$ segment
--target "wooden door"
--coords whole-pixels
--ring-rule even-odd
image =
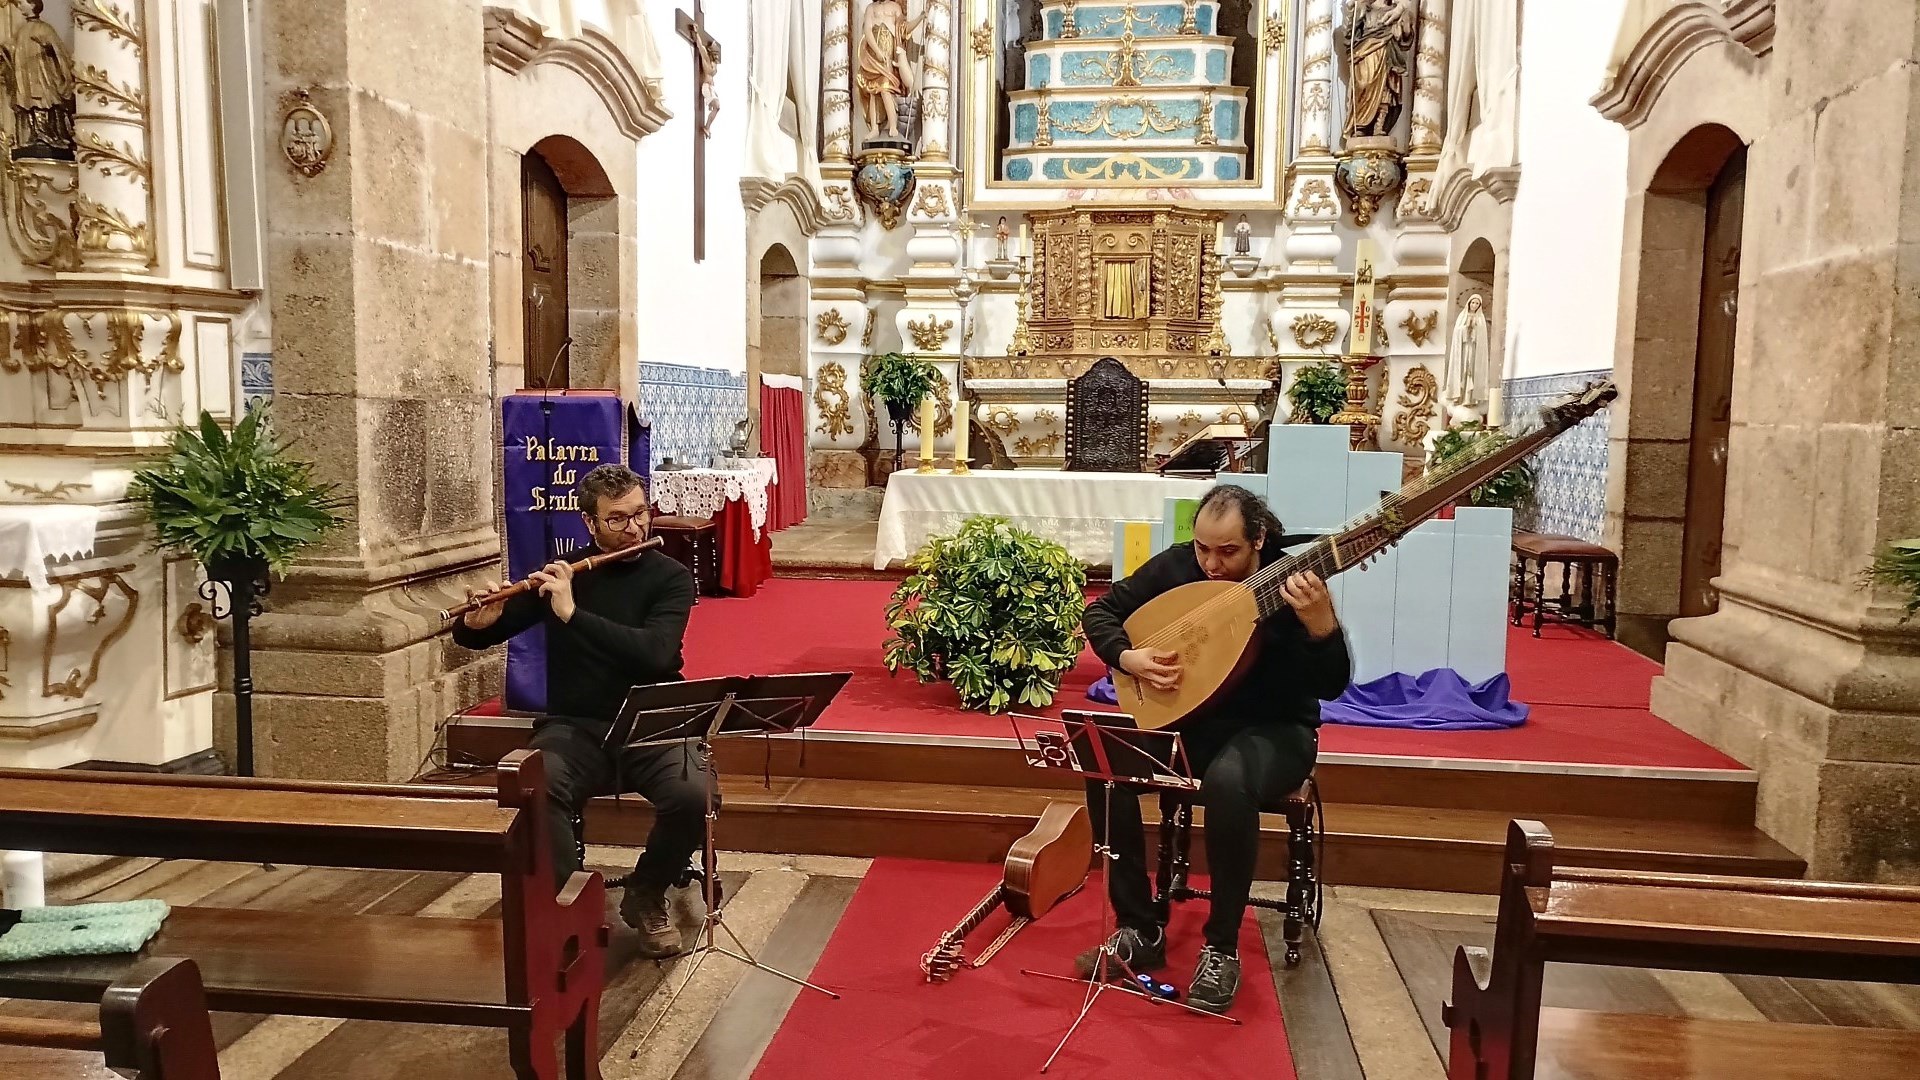
[[[1745,149],[1736,150],[1709,189],[1692,416],[1679,614],[1684,618],[1708,614],[1717,609],[1718,595],[1710,582],[1721,571],[1728,450],[1746,169]]]
[[[523,156],[523,299],[524,385],[529,388],[564,388],[570,385],[570,356],[562,354],[562,346],[568,336],[569,301],[567,251],[568,198],[552,168],[536,153]]]

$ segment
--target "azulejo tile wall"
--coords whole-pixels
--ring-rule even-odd
[[[744,375],[723,370],[673,364],[643,363],[639,365],[638,403],[640,416],[651,425],[650,465],[657,467],[663,459],[671,458],[675,463],[704,466],[727,450],[735,425],[747,415]]]
[[[1600,543],[1605,507],[1608,459],[1608,412],[1605,408],[1550,443],[1533,458],[1538,474],[1535,503],[1516,512],[1515,526],[1525,530],[1574,536],[1592,543]],[[1611,371],[1599,370],[1511,379],[1504,381],[1504,412],[1508,428],[1536,427],[1539,409],[1595,381],[1610,378]]]
[[[250,412],[260,406],[271,402],[273,395],[273,355],[269,353],[246,352],[241,357],[240,383],[242,394],[242,405],[245,412]]]

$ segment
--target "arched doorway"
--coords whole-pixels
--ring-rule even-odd
[[[800,273],[793,256],[784,245],[774,244],[764,253],[759,264],[761,370],[768,374],[799,376],[805,375],[807,340],[805,326],[808,298],[808,283]]]
[[[1655,659],[1663,655],[1672,618],[1710,615],[1719,605],[1713,583],[1722,563],[1746,167],[1745,142],[1727,127],[1708,125],[1692,130],[1671,149],[1639,201],[1638,253],[1630,253],[1636,280],[1625,300],[1633,303],[1631,351],[1618,375],[1627,417],[1613,434],[1621,482],[1610,484],[1608,540],[1621,552],[1620,639]]]
[[[521,251],[522,365],[519,385],[529,388],[619,388],[619,228],[617,200],[608,176],[595,156],[576,140],[563,136],[548,136],[521,157]]]
[[[569,324],[567,193],[549,164],[537,151],[521,158],[523,354],[526,366],[524,386],[535,389],[556,389],[570,386],[570,361],[563,346],[570,336]]]

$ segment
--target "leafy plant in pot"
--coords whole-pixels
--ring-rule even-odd
[[[904,429],[922,399],[934,389],[937,371],[931,363],[906,354],[890,352],[872,356],[862,379],[862,390],[871,398],[876,398],[884,405],[895,435],[894,469],[900,469],[903,453]]]
[[[1501,430],[1487,428],[1482,421],[1472,420],[1447,430],[1436,439],[1425,470],[1429,476],[1436,476],[1494,452],[1513,441],[1514,437]],[[1467,505],[1482,507],[1504,507],[1518,511],[1532,500],[1537,484],[1537,473],[1532,462],[1523,460],[1468,492],[1464,500]]]
[[[251,682],[248,626],[273,573],[284,574],[296,554],[342,522],[335,512],[345,504],[333,485],[316,481],[310,464],[289,455],[267,425],[265,409],[255,409],[228,432],[205,410],[195,426],[176,425],[164,456],[135,472],[128,493],[147,513],[161,550],[194,558],[205,570],[209,580],[200,589],[218,617],[232,617],[237,740],[236,772],[252,776]],[[226,586],[225,612],[217,584]]]
[[[1333,362],[1317,362],[1300,368],[1286,394],[1293,407],[1293,418],[1295,422],[1305,419],[1317,424],[1327,424],[1331,417],[1345,406],[1347,397],[1348,377],[1341,365]]]
[[[885,643],[883,661],[889,671],[910,670],[923,682],[950,681],[966,708],[998,713],[1016,705],[1040,708],[1051,702],[1065,673],[1073,667],[1085,641],[1079,625],[1085,604],[1086,569],[1060,544],[1040,538],[993,515],[969,518],[955,533],[934,537],[907,562],[912,572],[891,597],[884,614],[892,635]]]
[[[1893,589],[1903,596],[1905,604],[1902,622],[1910,621],[1920,610],[1920,537],[1886,542],[1864,575],[1868,584],[1877,584]]]

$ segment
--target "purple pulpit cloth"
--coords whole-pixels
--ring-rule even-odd
[[[1111,705],[1118,705],[1117,691],[1109,669],[1109,674],[1092,684],[1086,692],[1086,697],[1095,702]]]
[[[1321,704],[1322,722],[1362,726],[1424,730],[1493,730],[1517,727],[1526,722],[1530,706],[1511,700],[1509,676],[1503,672],[1477,684],[1470,684],[1454,669],[1432,669],[1416,677],[1397,672],[1366,683],[1350,685],[1337,699]]]

